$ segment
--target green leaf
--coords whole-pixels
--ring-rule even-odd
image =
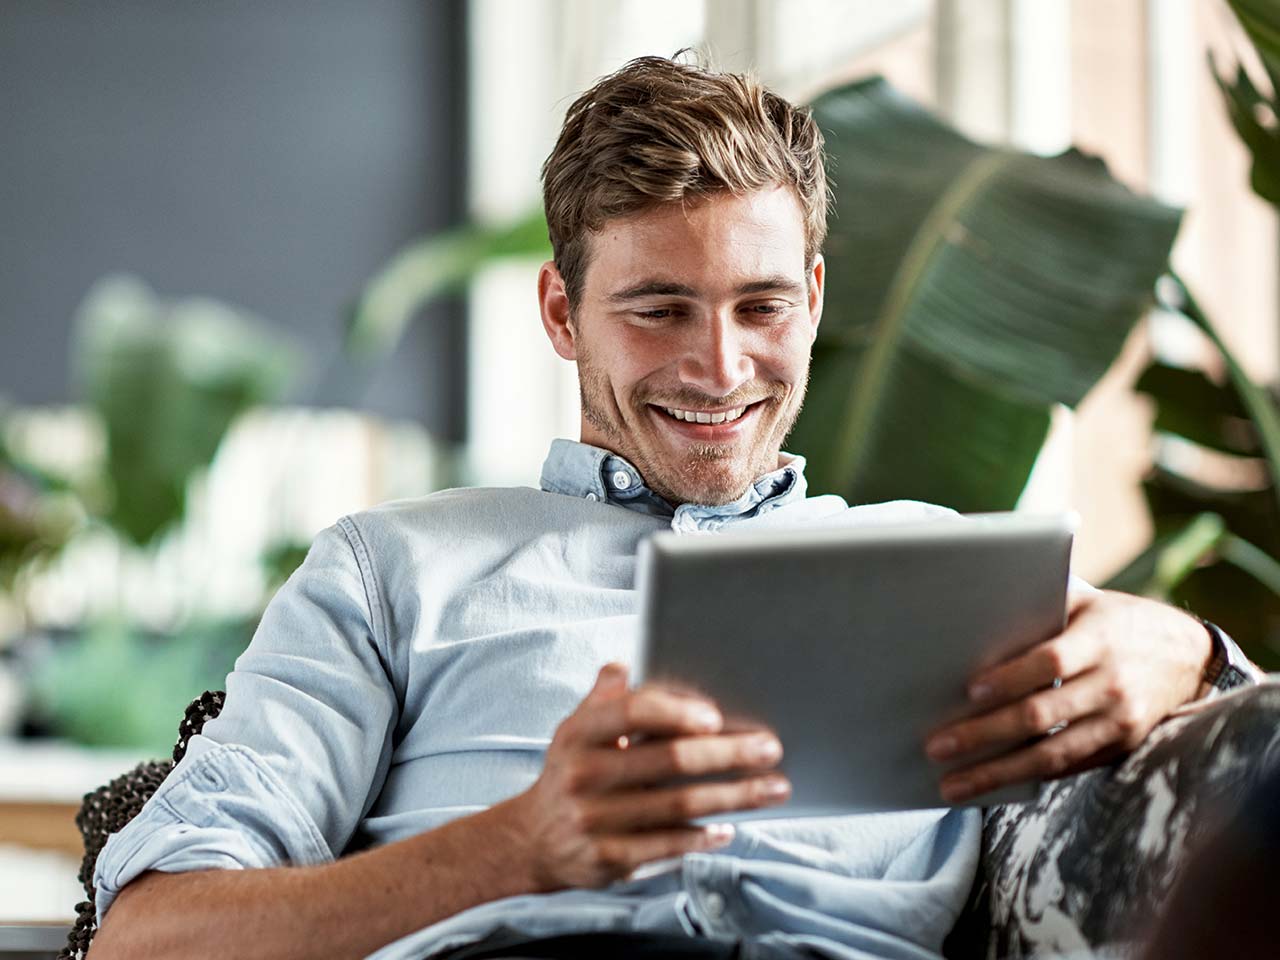
[[[1270,78],[1274,91],[1280,94],[1280,5],[1273,0],[1227,0],[1257,51]]]
[[[1221,516],[1207,511],[1158,533],[1149,546],[1106,584],[1107,588],[1145,596],[1168,598],[1176,587],[1186,579],[1194,569],[1211,556],[1223,538],[1225,531],[1225,524]]]
[[[1280,125],[1275,122],[1277,110],[1275,101],[1266,101],[1254,86],[1243,67],[1238,67],[1235,81],[1231,82],[1217,72],[1210,57],[1211,70],[1226,102],[1229,118],[1241,139],[1252,154],[1251,185],[1257,194],[1274,205],[1280,206]],[[1270,124],[1264,124],[1261,118],[1270,115]]]
[[[1280,665],[1280,565],[1273,559],[1280,548],[1280,412],[1272,395],[1250,379],[1180,280],[1174,278],[1162,287],[1162,299],[1188,317],[1206,333],[1225,360],[1231,384],[1245,411],[1267,463],[1271,484],[1259,491],[1223,491],[1158,470],[1144,485],[1158,525],[1168,522],[1169,514],[1213,505],[1222,512],[1228,530],[1219,548],[1222,562],[1197,570],[1178,587],[1176,599],[1189,604],[1233,633],[1254,660],[1270,670]],[[1224,98],[1231,122],[1252,155],[1251,184],[1258,195],[1280,208],[1280,5],[1274,0],[1227,0],[1251,42],[1255,45],[1272,87],[1269,99],[1259,90],[1241,63],[1237,65],[1234,80],[1219,72],[1210,56],[1210,68]],[[1185,408],[1169,415],[1186,427]],[[1207,417],[1215,420],[1220,410]]]
[[[1257,431],[1273,484],[1271,489],[1278,509],[1280,509],[1280,486],[1275,485],[1280,479],[1280,410],[1267,390],[1253,382],[1181,280],[1173,275],[1169,282],[1162,285],[1162,298],[1169,308],[1179,311],[1188,318],[1208,336],[1225,361],[1230,378]]]
[[[1165,524],[1147,548],[1107,583],[1106,588],[1167,599],[1199,567],[1214,558],[1232,564],[1248,574],[1270,592],[1280,596],[1280,562],[1260,548],[1227,529],[1224,519],[1218,514],[1205,512],[1176,525]]]
[[[1223,538],[1219,545],[1219,552],[1224,560],[1233,564],[1251,575],[1273,593],[1280,595],[1280,562],[1253,544],[1238,536],[1228,533]]]
[[[1233,563],[1221,561],[1197,568],[1174,590],[1171,601],[1217,624],[1239,643],[1247,656],[1265,670],[1280,670],[1280,596],[1264,585],[1254,576]]]
[[[1247,411],[1232,384],[1220,385],[1213,382],[1203,371],[1174,366],[1156,361],[1147,368],[1133,387],[1136,392],[1148,395],[1155,402],[1156,414],[1153,426],[1156,431],[1176,435],[1200,445],[1229,454],[1250,455],[1260,452],[1260,445]]]
[[[878,469],[867,471],[850,502],[875,502],[905,498],[943,504],[963,512],[980,512],[1015,503],[1048,432],[1049,409],[1012,402],[906,352],[898,357],[868,444],[869,456]],[[839,440],[815,412],[840,408],[863,360],[863,351],[820,343],[815,346],[808,400],[789,445],[807,455],[809,476],[830,476],[841,448]]]
[[[1280,517],[1276,513],[1273,493],[1270,486],[1254,490],[1230,490],[1208,485],[1157,465],[1143,481],[1143,489],[1158,529],[1167,524],[1178,524],[1199,513],[1212,512],[1222,517],[1228,529],[1243,536],[1273,553],[1280,553]]]
[[[1210,56],[1210,68],[1225,100],[1231,122],[1252,155],[1251,184],[1256,194],[1280,208],[1280,5],[1273,0],[1227,0],[1257,51],[1271,84],[1271,98],[1265,97],[1257,88],[1242,65],[1237,65],[1235,80],[1230,80],[1218,70]]]
[[[1072,151],[1054,158],[1035,157],[972,143],[875,77],[819,96],[813,112],[827,135],[837,209],[827,246],[827,306],[818,341],[809,399],[797,427],[795,446],[811,458],[814,487],[839,492],[855,503],[883,496],[919,495],[964,509],[988,510],[1012,507],[1028,475],[1054,403],[1076,404],[1111,364],[1165,266],[1180,212],[1133,194],[1111,178],[1101,162]]]
[[[215,301],[200,299],[166,302],[158,299],[139,280],[113,276],[96,284],[80,308],[76,346],[78,370],[88,401],[103,420],[107,441],[107,466],[114,498],[106,519],[130,540],[144,545],[183,516],[188,480],[209,464],[233,419],[252,406],[277,398],[286,387],[297,364],[297,352],[253,318]]]
[[[206,689],[225,689],[225,677],[251,637],[253,624],[232,621],[192,624],[173,635],[147,634],[118,619],[94,621],[77,633],[56,636],[44,656],[35,663],[30,686],[33,713],[61,736],[89,745],[143,748],[158,756],[167,756],[174,741],[175,724],[188,703]]]
[[[1231,532],[1221,516],[1208,512],[1189,517],[1160,519],[1151,545],[1106,583],[1106,588],[1168,600],[1192,610],[1224,628],[1242,647],[1249,658],[1267,669],[1280,669],[1280,563],[1260,548]]]
[[[540,207],[521,220],[496,226],[472,225],[435,235],[415,243],[397,254],[365,287],[349,321],[347,343],[351,353],[367,356],[384,354],[393,350],[418,310],[440,297],[459,292],[480,269],[497,259],[513,257],[550,257],[550,248],[545,219]]]

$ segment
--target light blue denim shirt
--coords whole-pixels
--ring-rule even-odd
[[[452,490],[347,516],[317,537],[305,562],[270,603],[253,641],[228,677],[226,707],[190,744],[184,758],[134,820],[107,843],[94,870],[100,921],[120,889],[145,870],[177,871],[327,863],[345,851],[404,839],[517,794],[535,782],[555,726],[576,708],[607,661],[635,664],[638,636],[635,561],[639,541],[656,531],[709,532],[725,527],[895,523],[953,514],[943,508],[907,501],[850,508],[838,496],[807,497],[801,457],[791,457],[727,506],[671,505],[648,489],[632,464],[601,449],[557,439],[544,466],[541,488]],[[752,822],[740,825],[732,845],[714,853],[690,854],[644,877],[601,889],[507,898],[465,911],[379,949],[376,959],[419,958],[506,925],[535,935],[594,930],[647,930],[807,944],[834,958],[934,960],[970,889],[979,855],[980,813],[967,809]]]

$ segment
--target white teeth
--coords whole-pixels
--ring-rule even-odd
[[[742,416],[745,411],[746,407],[738,407],[728,411],[713,413],[681,410],[674,408],[662,408],[672,417],[679,420],[704,424],[715,424],[732,422]]]

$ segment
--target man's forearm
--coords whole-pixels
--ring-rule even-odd
[[[127,886],[117,898],[94,941],[90,960],[190,957],[212,946],[236,958],[361,958],[389,942],[473,906],[535,889],[533,871],[522,867],[524,843],[512,812],[515,799],[424,833],[324,865],[247,870],[215,870],[176,874],[148,873]]]
[[[198,955],[215,947],[236,958],[360,958],[410,933],[476,905],[517,894],[609,885],[646,863],[724,847],[734,835],[724,824],[696,825],[698,820],[785,803],[790,785],[775,769],[783,753],[776,735],[767,730],[724,732],[720,709],[704,698],[651,684],[629,689],[626,668],[613,662],[602,667],[594,687],[552,736],[540,776],[528,790],[492,808],[413,837],[322,866],[144,875],[121,891],[92,946],[91,960],[147,960]]]

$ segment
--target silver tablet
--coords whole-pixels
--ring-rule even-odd
[[[929,731],[968,712],[966,682],[976,672],[1062,631],[1075,515],[988,514],[920,523],[697,535],[657,534],[641,547],[638,578],[642,607],[642,645],[638,680],[660,680],[694,688],[716,699],[731,724],[764,723],[776,730],[785,747],[782,769],[793,783],[792,799],[785,806],[742,814],[737,818],[813,815],[940,807],[939,782],[945,767],[928,759],[922,747]],[[972,799],[971,806],[1031,798],[1035,786],[1023,785]]]

